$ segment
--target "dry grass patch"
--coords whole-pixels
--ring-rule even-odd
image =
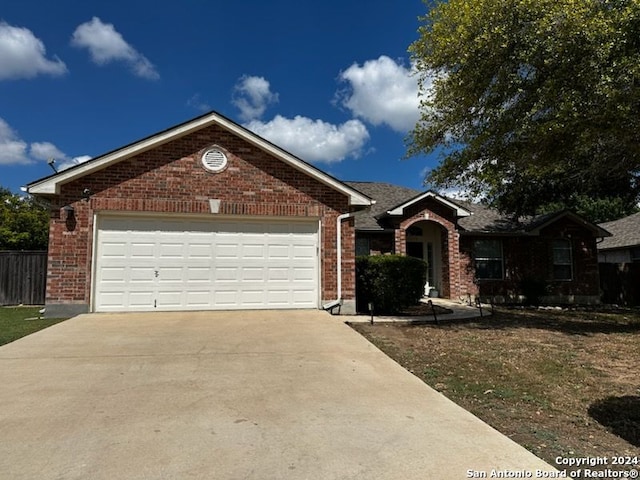
[[[424,381],[554,466],[556,457],[609,456],[640,456],[640,311],[612,312],[498,309],[495,316],[471,322],[415,326],[382,324],[372,325],[362,324],[353,326],[382,350]]]

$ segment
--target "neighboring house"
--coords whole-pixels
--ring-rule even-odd
[[[612,236],[605,239],[598,244],[598,256],[600,264],[600,278],[604,302],[621,305],[632,306],[640,306],[640,212],[618,220],[600,224],[601,227],[611,232]]]
[[[366,182],[346,182],[351,186],[377,201],[370,210],[356,214],[356,255],[399,253],[425,259],[428,263],[428,277],[424,293],[454,299],[471,300],[478,296],[482,299],[498,302],[521,302],[525,295],[536,294],[542,302],[559,304],[572,303],[596,303],[600,302],[599,279],[596,244],[598,240],[609,235],[606,230],[568,211],[538,216],[517,222],[500,215],[497,211],[475,204],[453,200],[430,191],[422,192],[384,183]]]
[[[640,263],[640,212],[614,221],[608,222],[600,224],[600,227],[609,231],[612,235],[598,244],[598,254],[599,262],[604,263]]]
[[[51,203],[46,304],[48,316],[69,315],[85,312],[289,308],[328,308],[341,302],[343,314],[355,311],[354,225],[352,213],[371,206],[371,198],[218,114],[212,112],[28,185],[28,192]]]

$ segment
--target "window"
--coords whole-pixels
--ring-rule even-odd
[[[483,239],[474,241],[474,256],[476,279],[503,279],[503,258],[502,245],[500,240],[488,239]]]
[[[631,249],[631,261],[634,263],[640,263],[640,247],[636,247]]]
[[[573,269],[571,247],[571,241],[564,239],[563,239],[553,241],[552,250],[553,248],[553,276],[554,280],[573,280]]]
[[[367,238],[356,238],[356,256],[366,256],[370,255],[370,246],[369,239]]]

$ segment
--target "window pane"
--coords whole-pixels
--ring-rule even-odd
[[[568,240],[561,239],[563,240],[555,240],[552,245],[553,249],[553,278],[556,280],[573,280],[572,263],[572,257],[571,242]]]
[[[563,240],[559,240],[553,242],[553,256],[554,264],[571,264],[571,247],[569,241]]]
[[[554,264],[570,264],[571,262],[571,255],[570,250],[566,249],[559,250],[555,249],[554,250]]]
[[[501,248],[499,240],[477,240],[475,243],[475,258],[501,258]]]
[[[502,260],[477,260],[476,263],[476,277],[479,279],[502,279]]]

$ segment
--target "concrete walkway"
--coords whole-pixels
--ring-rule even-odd
[[[465,320],[491,316],[491,305],[482,304],[482,310],[476,306],[472,306],[451,300],[439,298],[432,298],[432,299],[423,299],[422,302],[426,303],[431,300],[434,305],[449,309],[453,313],[436,313],[438,322],[444,322],[456,320]],[[374,314],[373,323],[430,323],[435,321],[433,315],[423,316],[393,316],[383,315],[379,316]],[[371,315],[353,315],[346,318],[346,323],[370,323],[371,319]]]
[[[463,479],[473,472],[504,470],[551,471],[551,467],[420,381],[343,323],[344,318],[317,311],[221,312],[81,315],[0,348],[0,477],[14,480],[213,479],[389,479]]]

